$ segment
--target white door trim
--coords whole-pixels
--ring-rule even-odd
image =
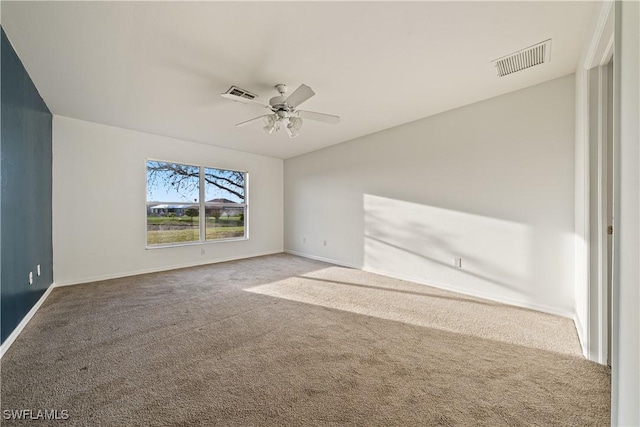
[[[579,334],[585,357],[600,364],[608,364],[608,333],[609,335],[607,280],[607,214],[606,210],[607,192],[607,103],[608,97],[607,74],[607,66],[614,52],[614,1],[608,0],[603,3],[585,59],[576,72],[584,76],[582,90],[585,95],[582,105],[577,105],[583,117],[583,129],[585,153],[584,175],[585,185],[585,199],[584,208],[585,228],[584,233],[588,250],[576,255],[584,257],[582,264],[586,267],[586,277],[588,281],[586,306],[588,307],[587,318]]]

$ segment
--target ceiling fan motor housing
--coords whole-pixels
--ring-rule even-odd
[[[269,102],[273,110],[279,113],[279,111],[284,111],[289,112],[291,109],[285,102],[287,98],[285,95],[287,91],[287,86],[284,84],[277,84],[275,87],[278,92],[281,95],[271,98]],[[282,114],[280,117],[284,117]]]
[[[290,109],[288,105],[285,102],[286,97],[281,95],[282,96],[277,96],[270,99],[269,103],[271,106],[273,110],[280,110],[289,111]]]

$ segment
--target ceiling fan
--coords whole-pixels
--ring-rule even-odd
[[[331,124],[337,124],[341,121],[339,116],[303,110],[297,110],[298,106],[316,94],[313,91],[309,86],[302,84],[288,96],[284,96],[287,92],[287,86],[284,84],[279,84],[275,86],[280,95],[270,99],[268,104],[262,102],[255,99],[257,95],[233,86],[225,93],[220,96],[225,98],[244,103],[252,103],[268,109],[270,113],[236,124],[237,127],[246,125],[262,119],[264,132],[270,134],[279,130],[281,125],[285,128],[290,138],[298,136],[303,123],[303,118]]]

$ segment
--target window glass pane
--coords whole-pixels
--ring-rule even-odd
[[[245,173],[241,172],[217,169],[213,168],[205,168],[205,201],[208,203],[245,203]]]
[[[147,161],[147,202],[155,201],[197,203],[199,202],[199,167],[190,165],[152,161]]]
[[[245,224],[246,208],[243,206],[224,206],[207,204],[205,209],[206,213],[206,240],[213,240],[237,238],[241,238],[245,236]]]
[[[155,245],[178,244],[180,243],[199,241],[199,167],[181,164],[152,161],[147,161],[147,245]]]
[[[198,205],[185,205],[165,203],[160,204],[152,203],[147,203],[147,245],[159,245],[199,241],[199,212]]]

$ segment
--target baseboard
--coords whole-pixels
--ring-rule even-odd
[[[60,287],[70,286],[112,279],[165,271],[217,263],[257,257],[282,253],[282,251],[271,251],[242,256],[222,258],[194,263],[169,266],[158,268],[139,270],[132,272],[123,273],[110,275],[96,276],[77,281],[73,281],[58,283],[55,282],[50,285],[45,292],[37,302],[30,310],[7,338],[0,346],[0,360],[42,305],[54,288]]]
[[[416,277],[387,272],[382,270],[367,268],[362,270],[369,272],[394,278],[413,282],[448,291],[454,292],[465,295],[489,300],[500,303],[541,312],[571,319],[575,318],[573,311],[568,311],[549,306],[529,302],[503,296],[487,292],[471,292],[467,289],[458,287],[457,286]]]
[[[205,260],[192,263],[157,267],[126,272],[105,275],[93,276],[76,280],[58,282],[54,283],[56,287],[60,287],[77,285],[90,283],[107,280],[153,273],[179,269],[219,263],[276,254],[284,252],[280,250],[277,251],[270,251],[239,256],[238,256]]]
[[[575,313],[573,318],[577,333],[579,341],[581,346],[582,352],[585,358],[589,359],[588,344],[587,333],[582,324],[579,317]]]
[[[333,259],[312,255],[291,250],[284,249],[284,252],[290,254],[306,258],[324,262],[350,268],[358,269],[362,270],[362,267]]]
[[[332,259],[303,253],[291,250],[284,250],[285,253],[349,268],[358,269],[372,273],[431,286],[437,288],[462,294],[486,299],[506,304],[543,312],[573,319],[584,354],[587,354],[583,337],[583,330],[578,317],[573,313],[542,305],[520,301],[486,293],[478,292],[472,293],[454,286],[425,280],[420,278],[397,274],[370,268],[366,268]],[[110,275],[96,276],[80,280],[51,284],[35,305],[31,309],[7,338],[0,346],[0,360],[45,301],[54,288],[75,285],[152,273],[237,260],[282,253],[282,251],[270,251],[261,253],[203,261],[195,263],[168,266]]]
[[[445,283],[440,283],[422,278],[399,274],[377,269],[366,267],[353,265],[335,260],[285,249],[285,252],[294,255],[356,269],[397,279],[421,284],[444,290],[458,293],[469,296],[481,298],[509,305],[533,310],[563,317],[568,318],[573,320],[575,315],[573,311],[568,311],[549,306],[504,297],[500,295],[482,292],[474,292]]]
[[[0,346],[0,359],[1,359],[26,326],[33,317],[55,287],[52,283],[36,303],[29,311],[21,321],[12,332]]]

